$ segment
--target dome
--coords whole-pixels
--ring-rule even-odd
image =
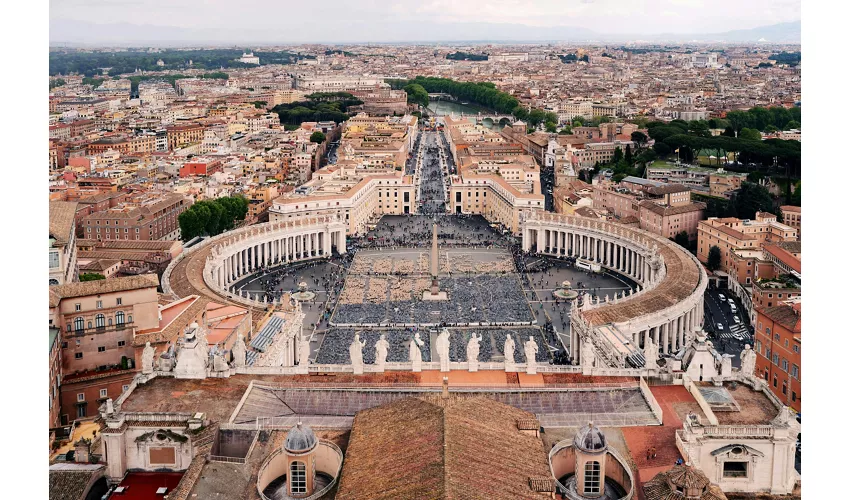
[[[599,452],[607,449],[607,442],[605,436],[598,427],[593,426],[592,422],[586,426],[579,429],[574,439],[574,446],[581,451],[590,452]]]
[[[313,449],[317,443],[317,438],[310,427],[299,422],[296,426],[289,430],[286,436],[284,447],[287,452],[298,453],[305,452]]]

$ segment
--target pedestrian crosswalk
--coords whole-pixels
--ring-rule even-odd
[[[750,341],[750,333],[746,326],[741,323],[730,325],[729,329],[719,333],[718,338],[725,340],[734,340],[733,334],[736,333],[740,334],[744,339],[744,341]]]

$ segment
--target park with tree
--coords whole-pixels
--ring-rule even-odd
[[[179,215],[178,220],[183,240],[187,241],[198,236],[214,236],[234,228],[236,221],[244,220],[248,212],[248,200],[240,195],[196,202],[190,208]]]

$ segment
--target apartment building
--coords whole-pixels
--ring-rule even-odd
[[[51,201],[49,205],[49,285],[59,285],[76,281],[78,277],[77,249],[76,244],[76,228],[75,217],[78,206],[77,202]]]
[[[797,230],[797,236],[800,241],[801,239],[801,206],[783,205],[780,209],[782,216],[782,222],[787,225]]]
[[[756,309],[755,339],[756,363],[755,375],[763,377],[767,386],[782,402],[800,413],[801,409],[801,317],[802,302],[798,301],[788,301],[769,307],[760,307]]]
[[[185,125],[177,125],[166,127],[167,143],[170,150],[178,149],[189,144],[198,143],[202,142],[204,138],[204,126],[199,124],[189,124]]]
[[[134,375],[132,342],[136,331],[155,327],[158,323],[157,274],[144,275],[59,285],[50,288],[49,314],[52,326],[61,329],[62,373],[61,388],[61,424],[65,425],[76,419],[95,415],[98,405],[108,398],[116,399],[130,383]]]
[[[756,212],[756,220],[743,220],[736,218],[719,218],[713,217],[698,223],[698,240],[697,257],[703,262],[707,262],[709,249],[713,246],[717,246],[721,253],[721,265],[720,270],[728,273],[734,264],[733,257],[733,250],[758,250],[766,243],[774,242],[793,241],[797,238],[796,229],[776,221],[776,215],[764,212]]]
[[[178,218],[179,214],[188,209],[192,203],[191,199],[179,194],[167,194],[160,197],[152,197],[136,203],[129,203],[117,206],[108,210],[93,213],[85,217],[82,222],[86,239],[104,240],[178,240],[180,236]]]

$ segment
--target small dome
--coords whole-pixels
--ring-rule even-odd
[[[590,452],[597,452],[607,450],[607,442],[605,436],[598,427],[593,426],[592,422],[586,426],[579,429],[574,439],[574,446],[581,451]]]
[[[284,447],[286,451],[294,453],[300,453],[308,451],[314,448],[317,443],[317,438],[310,427],[299,422],[296,426],[289,430],[286,437]]]

